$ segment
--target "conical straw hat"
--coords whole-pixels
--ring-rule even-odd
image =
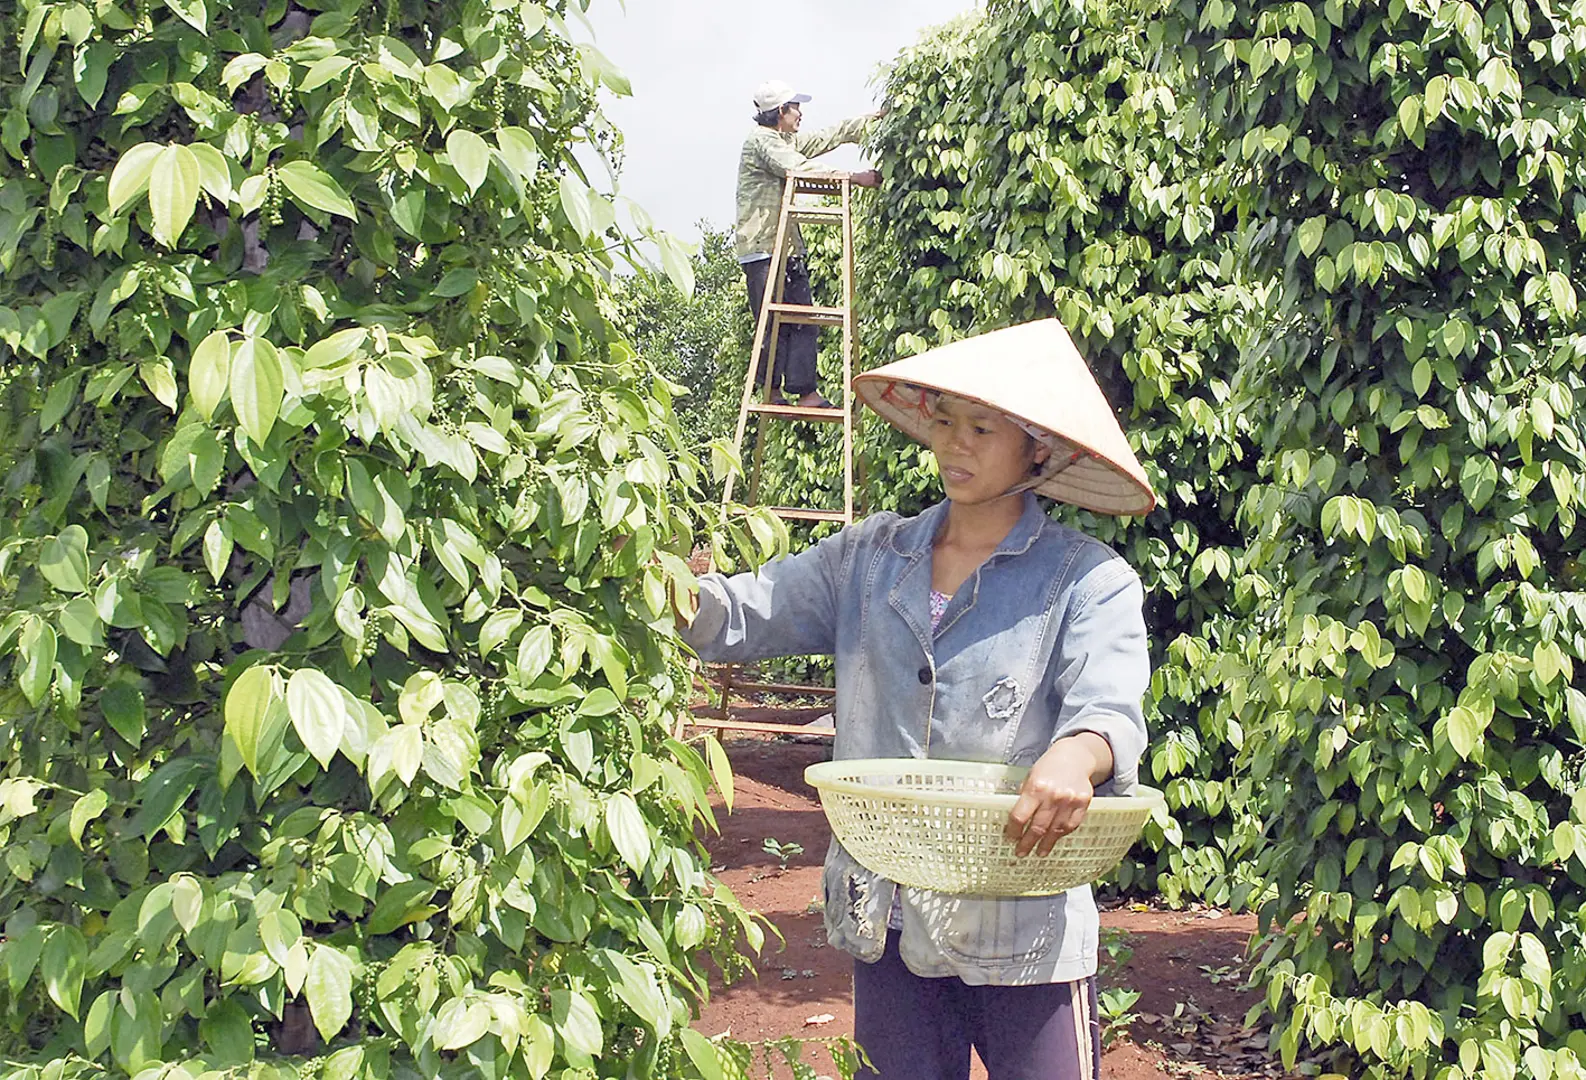
[[[929,443],[933,391],[984,404],[1028,425],[1050,433],[1059,441],[1043,471],[1044,479],[1033,488],[1037,493],[1093,511],[1117,515],[1146,514],[1157,503],[1146,476],[1095,379],[1061,323],[1054,318],[1019,325],[964,339],[859,375],[853,381],[858,397],[893,425],[921,442]]]

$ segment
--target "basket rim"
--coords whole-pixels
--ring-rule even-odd
[[[892,792],[835,775],[861,769],[874,773],[893,773],[931,771],[944,775],[1021,778],[1030,771],[1026,767],[990,762],[977,762],[946,759],[866,758],[819,762],[805,767],[804,780],[819,791],[864,797],[888,794],[911,801],[937,805],[967,806],[979,809],[1012,811],[1019,796],[1011,793],[923,791]],[[1154,787],[1138,784],[1131,795],[1093,796],[1087,813],[1166,809],[1166,795]]]

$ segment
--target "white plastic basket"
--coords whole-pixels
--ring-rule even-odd
[[[1052,895],[1095,880],[1117,866],[1138,837],[1154,808],[1166,808],[1161,791],[1140,786],[1133,795],[1094,797],[1080,828],[1057,841],[1050,854],[1018,857],[1003,831],[1028,769],[998,764],[926,759],[856,759],[819,763],[806,768],[805,780],[819,791],[823,808],[838,840],[863,867],[900,884],[947,893],[986,896]]]

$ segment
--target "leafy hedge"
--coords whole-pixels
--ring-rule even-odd
[[[732,972],[762,931],[708,871],[694,828],[710,820],[709,785],[730,788],[724,760],[667,738],[689,684],[670,624],[695,529],[711,525],[703,467],[682,443],[671,387],[613,329],[608,267],[633,234],[581,176],[574,148],[601,160],[616,141],[594,106],[596,87],[627,88],[598,50],[569,40],[560,3],[165,0],[164,4],[28,0],[4,9],[0,136],[0,519],[0,919],[0,1076],[221,1075],[267,1060],[270,1077],[721,1075],[722,1051],[685,1027],[705,988],[706,954]],[[659,236],[663,261],[687,284],[679,248]]]
[[[1578,6],[1353,0],[1272,4],[1006,1],[906,53],[887,81],[894,111],[881,139],[886,197],[869,228],[869,287],[887,312],[868,345],[875,360],[978,329],[1054,312],[1078,332],[1166,497],[1164,509],[1135,525],[1080,520],[1121,548],[1163,598],[1149,616],[1161,650],[1154,689],[1157,776],[1183,775],[1176,802],[1186,850],[1159,852],[1155,879],[1171,894],[1233,897],[1256,885],[1266,934],[1257,971],[1287,1059],[1314,1048],[1337,1054],[1340,1068],[1373,1077],[1580,1076],[1586,1048],[1581,886],[1586,883],[1586,798],[1581,789],[1586,706],[1575,672],[1586,651],[1577,518],[1586,499],[1586,450],[1577,402],[1586,388],[1586,337],[1578,329],[1586,212],[1582,134],[1586,16]],[[917,455],[884,432],[869,443],[903,504],[927,486]]]
[[[1586,956],[1581,939],[1586,797],[1581,790],[1586,704],[1574,672],[1586,655],[1586,593],[1580,592],[1578,516],[1586,498],[1586,428],[1577,409],[1586,381],[1577,294],[1586,258],[1586,143],[1582,143],[1586,14],[1579,6],[1357,3],[1205,5],[1190,23],[1177,8],[1163,22],[1166,40],[1188,40],[1235,183],[1232,202],[1261,233],[1256,269],[1282,285],[1286,330],[1252,407],[1262,445],[1262,478],[1241,507],[1250,571],[1285,584],[1279,608],[1251,624],[1243,664],[1231,657],[1225,673],[1242,698],[1252,776],[1270,793],[1262,868],[1279,893],[1262,911],[1269,938],[1257,974],[1285,1019],[1282,1047],[1347,1045],[1373,1076],[1581,1076],[1586,1047]]]

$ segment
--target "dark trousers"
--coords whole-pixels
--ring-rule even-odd
[[[783,323],[778,333],[774,375],[772,383],[773,390],[779,389],[790,399],[815,391],[817,386],[817,326]],[[801,305],[812,305],[812,295],[807,267],[802,256],[788,258],[782,302]],[[772,259],[766,258],[743,264],[750,309],[758,325]],[[756,386],[763,386],[770,343],[768,338],[756,362]]]
[[[860,1077],[884,1080],[968,1080],[971,1046],[979,1054],[991,1080],[1091,1080],[1099,1075],[1100,1047],[1094,980],[1024,986],[970,986],[957,977],[924,978],[910,972],[899,955],[896,931],[890,932],[883,956],[876,964],[854,961],[855,1039],[870,1057],[876,1071],[861,1070]]]

